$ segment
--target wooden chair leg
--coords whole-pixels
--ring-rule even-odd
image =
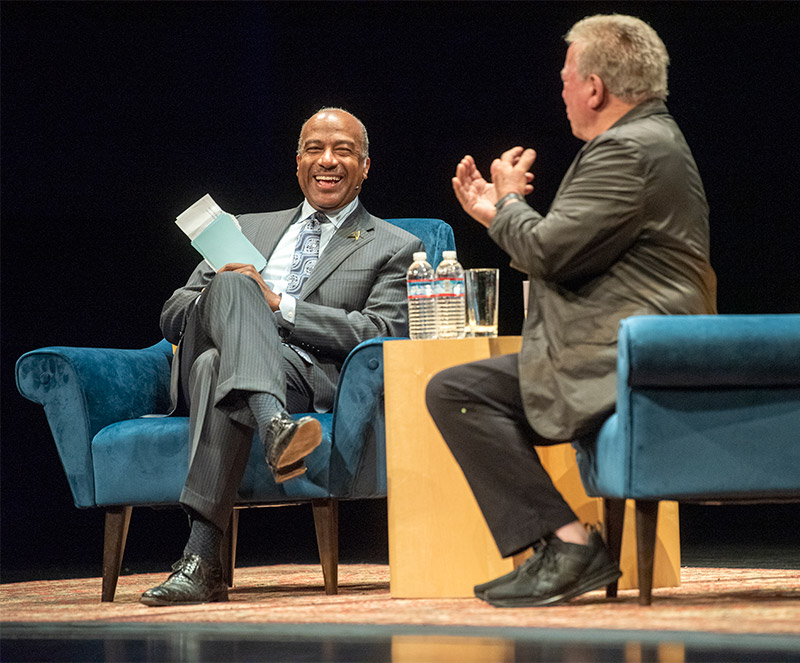
[[[645,606],[650,605],[652,600],[652,590],[657,524],[659,501],[636,500],[636,528],[639,595],[639,604]]]
[[[239,510],[234,508],[231,513],[229,524],[223,539],[220,554],[221,562],[226,583],[229,587],[233,587],[234,580],[237,540],[238,536]]]
[[[619,565],[621,557],[621,548],[624,522],[625,506],[625,499],[611,498],[604,498],[603,502],[604,510],[604,518],[606,533],[606,542],[614,560]],[[613,598],[617,596],[618,588],[618,581],[616,580],[607,586],[606,593],[608,598]]]
[[[333,595],[338,593],[338,499],[314,499],[312,505],[318,546],[326,594]]]
[[[132,510],[132,506],[113,506],[106,509],[105,520],[101,602],[113,602],[120,572]]]

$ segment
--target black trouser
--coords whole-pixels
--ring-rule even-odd
[[[562,443],[543,438],[534,431],[526,419],[520,393],[517,354],[510,354],[446,369],[434,376],[427,387],[426,398],[428,408],[443,437],[465,475],[502,556],[506,557],[525,550],[535,542],[577,518],[555,487],[539,459],[533,445],[552,445]]]

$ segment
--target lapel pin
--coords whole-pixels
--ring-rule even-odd
[[[361,230],[357,230],[348,235],[348,237],[357,241],[359,240],[361,236]]]

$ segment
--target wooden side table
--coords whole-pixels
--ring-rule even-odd
[[[514,560],[501,558],[473,495],[458,465],[440,435],[425,406],[425,387],[434,374],[451,366],[519,351],[522,337],[508,337],[421,341],[388,341],[384,343],[384,357],[390,584],[391,596],[398,598],[452,598],[473,596],[473,586],[513,570]],[[602,499],[587,497],[581,484],[573,448],[568,443],[551,447],[536,447],[541,459],[559,490],[582,521],[589,523],[602,522]],[[679,586],[680,556],[677,503],[661,503],[653,587]],[[636,588],[636,565],[634,519],[626,515],[626,524],[623,536],[620,589]]]

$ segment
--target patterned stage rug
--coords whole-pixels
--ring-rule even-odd
[[[339,567],[339,595],[325,596],[319,565],[279,565],[238,569],[229,602],[192,606],[151,608],[137,602],[141,592],[162,581],[167,574],[143,574],[120,577],[115,603],[100,603],[101,582],[99,578],[25,582],[0,585],[0,619],[7,624],[23,622],[138,623],[194,622],[198,623],[345,624],[562,628],[800,635],[800,574],[795,570],[682,568],[682,587],[655,589],[652,607],[639,607],[635,590],[620,591],[620,597],[608,601],[600,590],[579,597],[566,605],[546,608],[496,609],[475,598],[447,599],[392,599],[389,592],[389,568],[385,565],[350,564]]]

